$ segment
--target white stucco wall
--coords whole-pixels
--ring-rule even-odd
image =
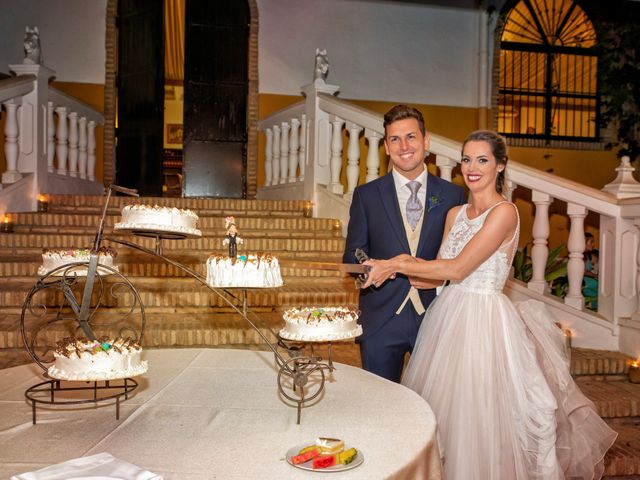
[[[24,57],[23,46],[25,26],[37,26],[40,33],[44,64],[56,72],[56,80],[73,82],[105,84],[105,42],[106,20],[106,0],[0,0],[0,72],[9,73],[8,64],[21,63]]]
[[[301,86],[310,83],[313,73],[315,48],[327,48],[330,67],[327,82],[341,86],[340,96],[344,98],[410,102],[426,104],[477,107],[478,103],[478,70],[477,49],[480,11],[476,10],[377,0],[258,0],[260,30],[259,35],[259,93],[298,95]]]
[[[259,12],[259,93],[299,95],[300,87],[312,81],[315,47],[327,48],[330,65],[328,82],[341,86],[340,95],[344,98],[407,102],[424,104],[478,107],[478,32],[481,13],[477,10],[384,0],[257,0]],[[0,71],[7,72],[9,63],[22,63],[24,30],[26,25],[39,27],[45,65],[56,71],[56,80],[103,84],[105,76],[105,28],[106,0],[0,0]]]

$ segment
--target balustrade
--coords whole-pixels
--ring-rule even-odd
[[[590,333],[574,338],[578,341],[598,343],[610,347],[621,325],[636,322],[640,331],[640,248],[640,187],[629,172],[634,168],[624,161],[618,169],[618,178],[602,191],[572,183],[553,175],[510,160],[503,190],[505,197],[511,201],[515,189],[530,191],[533,205],[533,226],[529,233],[533,244],[531,252],[532,278],[519,294],[540,299],[552,307],[558,318],[567,320],[574,330],[580,325]],[[314,215],[331,216],[346,226],[351,197],[361,178],[367,183],[381,176],[379,147],[384,135],[382,116],[335,97],[338,87],[317,81],[302,88],[306,100],[261,121],[260,128],[266,135],[265,166],[265,186],[258,189],[259,198],[303,198],[314,201]],[[554,199],[567,204],[566,217],[569,226],[567,272],[568,292],[563,301],[550,295],[545,275],[549,252],[550,223],[549,208]],[[584,222],[588,210],[600,215],[600,288],[597,314],[584,309],[582,282],[584,274]],[[430,146],[440,176],[450,182],[453,178],[460,157],[461,144],[432,133]],[[285,126],[292,131],[286,146],[288,171],[274,171],[282,164],[277,143],[287,139],[278,129]],[[298,162],[298,182],[292,182],[296,147]],[[280,187],[284,176],[288,179],[287,187],[298,196],[284,192]],[[366,152],[361,151],[360,137],[363,131]],[[346,133],[348,145],[343,149],[343,137]],[[302,182],[304,190],[294,190]]]

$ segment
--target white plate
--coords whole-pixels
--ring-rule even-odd
[[[309,471],[320,472],[336,472],[343,471],[355,468],[362,464],[364,461],[364,454],[357,448],[357,455],[351,463],[345,465],[341,464],[335,465],[331,467],[319,469],[314,469],[312,465],[313,463],[313,459],[301,464],[292,464],[291,458],[297,455],[299,451],[308,446],[313,445],[313,442],[309,442],[289,449],[286,454],[286,459],[289,464],[297,468]],[[345,444],[345,451],[353,447]]]

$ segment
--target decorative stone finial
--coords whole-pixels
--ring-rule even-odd
[[[40,40],[38,28],[37,26],[32,28],[28,26],[26,26],[24,38],[24,47],[25,57],[22,64],[41,64],[42,60]]]
[[[314,81],[318,80],[325,81],[328,75],[329,65],[326,49],[321,49],[317,48],[315,56]]]

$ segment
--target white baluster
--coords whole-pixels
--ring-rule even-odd
[[[307,118],[306,114],[301,114],[301,124],[299,146],[300,144],[298,158],[299,178],[300,182],[304,180],[305,172],[306,157],[307,127]]]
[[[56,136],[56,154],[58,166],[57,173],[61,175],[67,175],[68,132],[67,119],[67,111],[66,107],[57,107],[56,112],[58,115],[58,120]]]
[[[48,173],[54,173],[55,141],[55,132],[54,111],[54,107],[53,102],[49,101],[47,104],[47,157]]]
[[[272,172],[273,150],[273,132],[271,128],[267,128],[265,131],[266,140],[265,151],[265,186],[270,186],[272,181]]]
[[[289,141],[289,137],[290,125],[286,122],[281,122],[281,141],[280,146],[281,150],[280,165],[280,177],[279,184],[285,184],[287,179],[288,165]]]
[[[296,182],[297,178],[298,155],[299,141],[299,135],[298,130],[300,126],[300,121],[294,117],[291,121],[290,148],[289,153],[289,167],[288,182],[291,183]]]
[[[346,173],[347,183],[347,192],[344,196],[350,198],[358,183],[359,177],[359,167],[360,151],[359,136],[363,128],[354,123],[348,123],[349,141],[347,151],[347,169]]]
[[[436,165],[439,169],[441,178],[446,180],[450,182],[452,181],[452,172],[453,168],[457,165],[456,161],[450,158],[443,155],[436,155]]]
[[[545,277],[546,264],[548,259],[548,240],[550,231],[549,226],[549,218],[548,209],[553,197],[545,193],[533,190],[532,193],[532,200],[536,206],[535,211],[535,216],[532,230],[533,240],[533,245],[531,253],[533,271],[531,280],[528,283],[528,288],[542,294],[548,289]]]
[[[17,169],[17,165],[19,153],[19,146],[18,142],[19,128],[17,105],[12,100],[5,103],[4,104],[7,113],[4,130],[5,140],[4,148],[6,163],[6,170],[2,175],[2,183],[8,184],[17,182],[22,176]]]
[[[88,156],[87,161],[87,175],[89,180],[94,181],[96,180],[95,174],[96,158],[96,145],[95,130],[96,124],[93,120],[88,122],[87,129],[87,152]]]
[[[85,179],[87,178],[87,118],[83,116],[79,120],[79,125],[78,123],[79,131],[78,154],[78,169],[80,178]]]
[[[379,177],[380,160],[379,147],[379,143],[382,138],[381,134],[372,130],[366,129],[365,132],[365,137],[368,142],[368,148],[366,164],[367,168],[366,181],[367,183]]]
[[[344,187],[340,182],[340,178],[342,167],[342,148],[343,144],[342,135],[342,128],[345,122],[336,116],[335,119],[331,122],[332,126],[331,153],[330,166],[331,182],[328,186],[329,191],[335,194],[342,195],[344,192]]]
[[[68,147],[69,175],[72,177],[78,177],[78,116],[77,112],[71,112],[69,115],[69,140]]]
[[[505,179],[503,187],[503,192],[502,192],[506,199],[511,202],[513,196],[513,192],[517,186],[513,181],[509,180],[507,175]]]
[[[584,261],[585,239],[584,232],[584,220],[587,211],[586,207],[568,202],[567,207],[567,213],[570,218],[570,230],[568,242],[569,258],[567,267],[568,287],[568,292],[564,300],[565,304],[580,310],[584,309],[584,298],[582,294],[582,283],[584,275],[585,266]]]
[[[281,131],[278,125],[273,125],[274,136],[273,143],[272,178],[272,185],[276,185],[279,183],[280,173],[280,153]]]

